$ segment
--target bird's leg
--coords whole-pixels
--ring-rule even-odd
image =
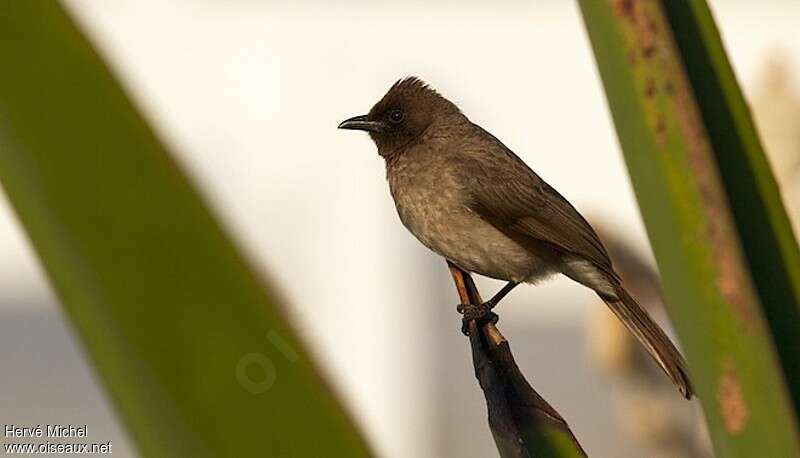
[[[501,300],[519,284],[519,282],[510,281],[490,299],[482,304],[458,304],[457,311],[463,315],[462,324],[462,331],[467,335],[468,322],[472,320],[497,322],[498,316],[491,311]]]

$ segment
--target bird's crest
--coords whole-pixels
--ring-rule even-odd
[[[435,90],[430,87],[427,83],[418,77],[414,76],[408,76],[397,81],[391,86],[388,92],[391,93],[403,93],[407,94],[418,93],[431,93],[439,95]]]
[[[380,105],[390,105],[394,102],[406,100],[416,100],[427,104],[427,106],[452,107],[455,111],[459,111],[457,107],[446,99],[423,80],[416,76],[408,76],[398,80],[389,88]]]
[[[407,76],[396,81],[386,94],[386,96],[407,98],[417,96],[433,96],[433,98],[444,98],[426,82],[415,76]]]

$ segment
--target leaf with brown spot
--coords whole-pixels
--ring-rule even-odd
[[[626,5],[622,16],[619,2],[579,0],[628,170],[662,277],[668,311],[686,354],[692,378],[703,406],[717,456],[800,456],[800,433],[798,418],[800,407],[800,278],[800,254],[750,116],[707,5],[703,0],[636,0]],[[650,57],[632,64],[631,52]]]
[[[721,415],[723,419],[726,429],[730,434],[737,435],[742,433],[746,427],[748,420],[748,407],[743,395],[740,380],[731,362],[726,363],[721,375],[717,391],[717,400],[720,406]]]

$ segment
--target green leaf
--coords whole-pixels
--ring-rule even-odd
[[[670,314],[686,353],[691,372],[718,456],[800,456],[797,413],[800,330],[800,256],[766,160],[705,1],[614,0],[609,2],[579,1],[634,188],[663,279]]]
[[[777,186],[757,134],[749,111],[729,63],[711,14],[705,2],[679,0],[665,3],[665,11],[675,31],[676,41],[686,63],[687,73],[691,81],[711,142],[748,265],[755,284],[783,366],[789,380],[796,411],[800,410],[800,345],[800,251],[782,203]]]
[[[0,77],[0,180],[64,306],[143,456],[368,456],[368,448],[311,363],[308,355],[279,311],[277,296],[268,292],[220,228],[199,197],[84,38],[56,2],[14,1],[0,5],[0,58],[4,64]]]

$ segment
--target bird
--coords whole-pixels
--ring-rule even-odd
[[[366,115],[355,116],[341,122],[337,128],[367,131],[385,163],[387,182],[401,222],[423,245],[463,270],[507,282],[491,299],[479,305],[459,304],[464,321],[496,319],[492,309],[520,283],[535,284],[559,273],[593,290],[637,339],[686,399],[692,399],[693,390],[684,358],[647,312],[625,289],[599,237],[584,217],[561,195],[497,138],[471,120],[454,104],[417,76],[409,76],[396,81]]]

